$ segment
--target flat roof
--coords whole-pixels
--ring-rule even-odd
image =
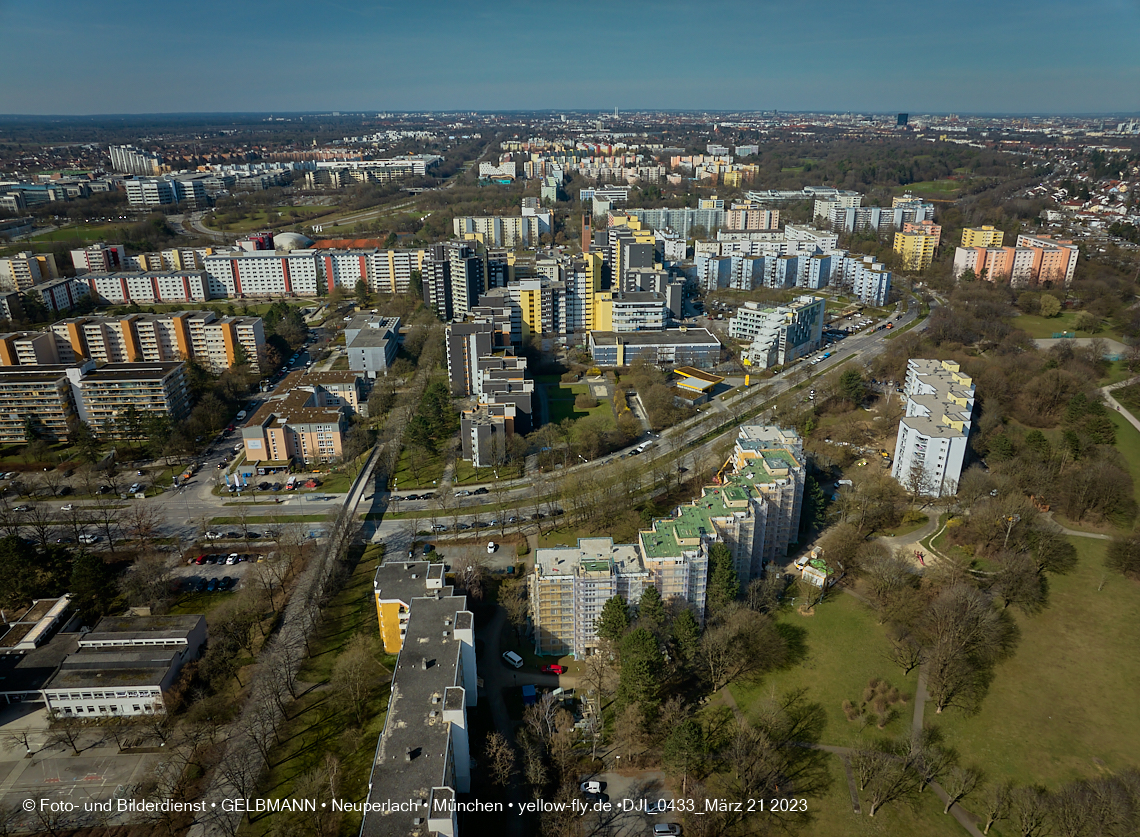
[[[43,687],[44,691],[63,689],[139,686],[159,686],[166,677],[174,659],[180,652],[174,649],[156,648],[145,652],[115,652],[87,649],[82,649],[64,659],[55,675]]]
[[[445,567],[443,563],[433,563],[425,561],[409,561],[387,560],[376,569],[373,587],[374,595],[383,600],[398,600],[407,603],[426,594],[429,580],[433,581],[438,585],[443,586]]]
[[[696,379],[711,384],[718,384],[724,381],[724,377],[716,376],[711,374],[690,366],[682,366],[674,369],[674,373],[683,376]]]
[[[94,628],[81,639],[83,644],[141,639],[162,639],[166,640],[185,639],[189,633],[205,622],[204,615],[158,615],[154,616],[125,616],[103,617]]]
[[[0,694],[25,694],[40,691],[57,670],[64,659],[78,650],[78,640],[80,635],[76,633],[59,633],[47,643],[25,653],[9,653],[0,655]]]
[[[462,679],[460,664],[461,644],[454,638],[458,612],[466,610],[466,598],[462,596],[417,597],[411,603],[405,638],[392,676],[388,712],[375,754],[368,801],[376,806],[388,801],[419,803],[419,808],[408,811],[371,811],[364,816],[361,831],[362,837],[388,837],[392,835],[415,835],[427,837],[428,807],[433,788],[451,785],[448,760],[450,723],[445,720],[442,711],[455,706],[455,700],[447,691]]]
[[[620,343],[627,345],[711,345],[721,346],[720,341],[705,328],[690,328],[684,331],[677,329],[666,329],[653,331],[629,332],[590,331],[590,340],[597,345],[616,345]]]
[[[611,537],[579,538],[577,546],[539,548],[535,554],[535,565],[541,576],[550,577],[572,577],[580,569],[585,572],[613,572],[618,575],[636,574],[645,572],[640,560],[637,546],[633,544],[614,544]]]

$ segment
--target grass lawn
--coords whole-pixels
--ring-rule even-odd
[[[760,683],[746,686],[732,685],[730,690],[740,709],[748,715],[759,700],[804,688],[807,702],[818,704],[825,720],[820,743],[853,747],[865,739],[899,734],[909,729],[918,672],[904,676],[901,670],[884,660],[888,645],[883,627],[879,625],[872,611],[852,596],[835,591],[808,618],[789,608],[781,613],[777,621],[799,659],[787,668],[764,677]],[[885,679],[911,698],[899,708],[899,716],[880,731],[873,725],[860,733],[858,723],[848,722],[842,711],[843,700],[858,701],[869,680],[874,677]]]
[[[558,423],[568,418],[576,421],[594,415],[612,415],[612,407],[607,399],[599,399],[598,407],[587,410],[576,409],[574,404],[576,396],[583,394],[590,394],[590,387],[587,383],[571,384],[547,385],[546,391],[549,408],[549,415],[551,423]]]
[[[376,743],[385,723],[389,693],[388,679],[397,659],[380,651],[377,625],[371,590],[376,567],[383,555],[383,547],[369,547],[360,558],[345,586],[322,611],[322,621],[311,643],[311,653],[298,676],[299,684],[308,690],[287,711],[287,719],[279,737],[281,743],[272,753],[269,774],[260,787],[259,795],[275,798],[287,798],[292,794],[298,781],[308,772],[322,766],[329,752],[340,760],[337,797],[348,800],[365,799]],[[335,705],[329,683],[337,657],[356,634],[364,634],[376,640],[378,652],[375,688],[366,716],[369,720],[363,729],[353,730],[354,721],[345,711]],[[242,833],[261,835],[281,832],[275,830],[284,814],[271,814],[254,819]],[[360,814],[348,814],[340,833],[355,833],[359,828]]]
[[[892,803],[882,807],[873,819],[868,816],[868,801],[862,793],[860,797],[862,813],[857,815],[852,809],[850,794],[842,763],[838,756],[832,756],[827,763],[832,780],[827,792],[821,796],[809,798],[809,810],[814,816],[813,822],[803,833],[816,837],[870,837],[874,835],[922,835],[926,837],[962,837],[965,833],[953,817],[942,813],[942,806],[932,790],[928,788],[911,799]],[[995,835],[999,833],[995,827],[989,834]],[[965,805],[969,811],[970,800],[966,799]]]
[[[1022,635],[1014,656],[997,667],[995,679],[978,715],[969,718],[952,711],[938,717],[928,712],[926,719],[941,726],[949,743],[960,751],[963,763],[980,765],[992,780],[1008,778],[1021,783],[1040,782],[1053,788],[1066,781],[1135,766],[1140,744],[1140,726],[1131,710],[1140,691],[1140,670],[1132,628],[1140,621],[1140,585],[1103,569],[1104,541],[1076,537],[1070,539],[1078,549],[1079,564],[1071,575],[1050,577],[1049,605],[1041,614],[1029,617],[1014,613]]]
[[[1100,385],[1105,386],[1111,385],[1126,380],[1134,375],[1127,367],[1127,361],[1111,361],[1108,373],[1099,381]]]
[[[898,194],[913,193],[917,195],[928,194],[938,197],[953,197],[963,186],[963,181],[939,180],[916,182],[903,186],[895,187],[894,191]]]
[[[200,614],[208,617],[211,612],[236,595],[236,591],[205,593],[186,593],[179,596],[171,606],[168,612],[172,615],[191,615]]]
[[[1101,337],[1107,339],[1113,339],[1123,342],[1123,337],[1117,330],[1106,326],[1096,333],[1076,331],[1075,321],[1081,312],[1075,311],[1065,311],[1055,317],[1047,318],[1035,315],[1019,314],[1012,322],[1014,327],[1024,331],[1032,337],[1037,339],[1044,338],[1052,338],[1055,333],[1069,332],[1077,337]]]
[[[425,457],[417,453],[413,463],[413,453],[410,448],[405,447],[401,454],[395,473],[393,474],[398,490],[409,490],[419,488],[435,488],[437,481],[441,479],[446,465],[446,458],[442,453],[432,457]]]
[[[904,522],[893,528],[879,531],[875,534],[879,536],[893,536],[897,537],[911,533],[926,525],[929,521],[929,517],[924,514],[913,514],[909,513],[905,516],[913,518],[908,521],[904,518]]]
[[[30,236],[27,240],[32,241],[52,242],[73,240],[96,241],[105,240],[113,238],[121,231],[132,225],[133,221],[123,221],[118,223],[102,224],[86,224],[63,227],[59,229]]]
[[[485,467],[476,469],[470,460],[457,459],[453,481],[456,486],[471,483],[490,483],[499,480],[507,480],[518,479],[522,477],[525,463],[501,466],[494,469]]]
[[[1127,462],[1134,486],[1134,496],[1140,503],[1140,432],[1122,415],[1114,410],[1108,410],[1109,417],[1116,427],[1116,447]]]

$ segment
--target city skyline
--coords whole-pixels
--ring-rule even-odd
[[[371,111],[670,110],[1020,114],[1119,114],[1140,111],[1140,61],[1130,40],[1140,28],[1140,6],[1133,0],[1097,0],[1084,4],[1042,3],[1029,16],[1009,0],[988,4],[983,20],[965,3],[923,9],[919,18],[910,4],[892,3],[872,12],[833,0],[816,0],[811,9],[783,4],[704,3],[698,11],[688,3],[580,4],[571,16],[513,1],[490,8],[466,8],[450,2],[407,5],[324,4],[316,15],[311,5],[294,2],[248,4],[241,20],[234,21],[232,7],[212,0],[197,5],[191,20],[169,9],[127,0],[92,6],[68,0],[32,4],[0,3],[0,28],[8,34],[6,84],[0,92],[0,113],[28,115]],[[57,44],[50,62],[43,59],[49,41]],[[804,18],[819,25],[804,29]]]

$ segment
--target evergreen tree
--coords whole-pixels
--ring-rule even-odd
[[[638,626],[648,629],[656,636],[660,636],[665,626],[666,620],[666,614],[660,594],[656,586],[651,584],[645,588],[640,598],[638,606]]]
[[[696,659],[699,647],[700,637],[700,627],[695,616],[691,610],[686,608],[675,619],[672,626],[672,636],[674,652],[681,663],[686,667],[691,666]]]
[[[713,615],[735,600],[739,593],[739,581],[733,563],[731,553],[726,545],[718,542],[713,544],[709,551],[709,560],[708,581],[706,591],[706,600],[708,611]]]
[[[620,644],[620,656],[621,662],[618,693],[619,707],[637,706],[646,720],[656,714],[660,701],[660,684],[664,661],[657,640],[652,633],[643,628],[638,628],[625,635]]]
[[[107,612],[115,595],[112,573],[101,557],[82,552],[75,557],[72,567],[70,588],[76,608],[91,618],[101,616]]]
[[[618,596],[614,596],[606,601],[599,616],[595,622],[595,632],[598,637],[610,641],[616,645],[625,634],[629,628],[630,623],[628,609],[625,600]]]

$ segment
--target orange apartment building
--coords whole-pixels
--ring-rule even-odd
[[[1079,252],[1073,241],[1053,239],[1049,236],[1018,235],[1016,247],[956,247],[954,262],[954,276],[959,279],[968,269],[978,277],[992,282],[1003,281],[1016,288],[1030,287],[1049,282],[1067,287],[1072,283]]]

